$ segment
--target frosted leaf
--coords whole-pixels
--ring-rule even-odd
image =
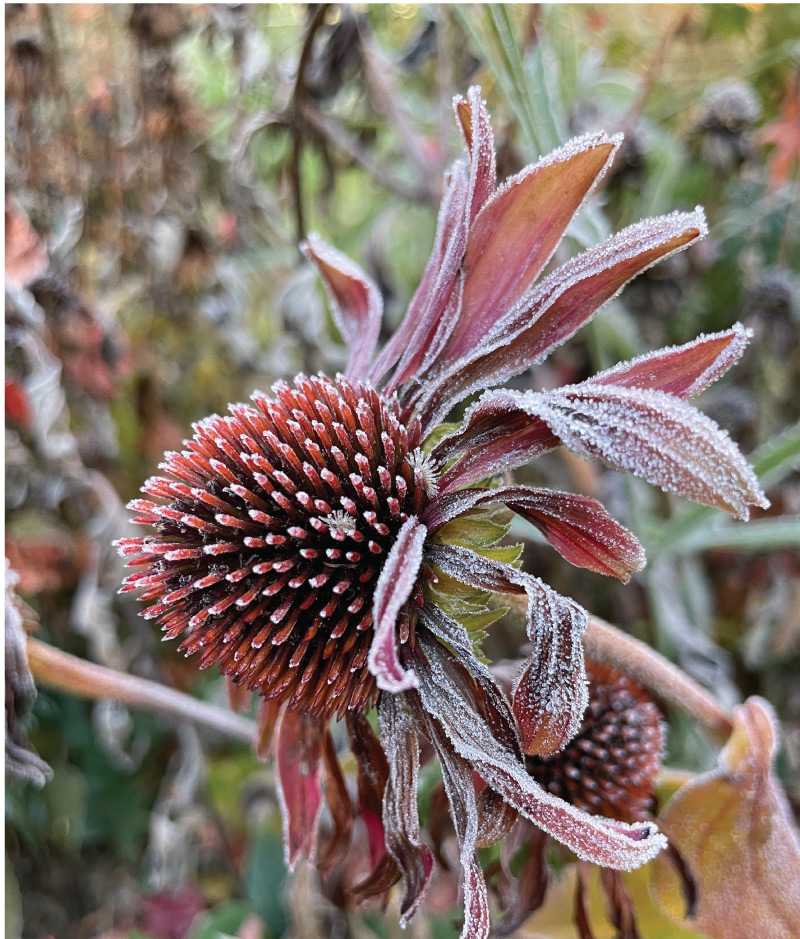
[[[417,406],[423,415],[425,427],[433,426],[459,401],[469,394],[503,380],[540,360],[571,336],[632,279],[657,262],[705,236],[707,230],[702,208],[690,213],[674,213],[635,224],[561,266],[528,293],[477,342],[465,347],[462,356],[447,367],[447,371],[436,375],[425,389]]]
[[[546,265],[574,215],[585,201],[610,164],[622,137],[609,138],[601,133],[577,138],[506,181],[486,203],[472,225],[462,267],[465,286],[461,314],[441,359],[448,363],[459,359],[473,349],[524,293]]]
[[[613,519],[599,502],[588,497],[550,490],[520,486],[495,489],[468,489],[453,492],[431,503],[422,519],[433,533],[443,524],[473,507],[494,502],[503,503],[536,526],[552,546],[570,563],[599,573],[613,575],[626,582],[632,573],[642,569],[645,562],[644,550],[633,534]]]
[[[578,731],[588,700],[582,642],[582,636],[588,623],[588,616],[580,606],[561,596],[537,578],[524,572],[460,547],[433,545],[428,550],[426,559],[463,583],[496,593],[526,594],[528,599],[526,629],[533,647],[530,658],[517,684],[514,695],[514,713],[519,724],[526,753],[547,754],[561,749]]]
[[[395,693],[417,686],[413,671],[405,671],[399,661],[395,632],[396,622],[401,609],[409,598],[416,582],[422,560],[423,546],[428,529],[412,516],[403,524],[389,553],[376,585],[373,603],[373,613],[374,635],[368,656],[368,667],[377,680],[378,688]]]
[[[666,840],[651,823],[627,824],[587,814],[544,790],[529,777],[521,760],[497,738],[494,724],[490,725],[461,692],[454,675],[455,661],[436,641],[420,635],[421,655],[417,658],[418,690],[407,695],[411,701],[418,695],[423,707],[444,729],[455,751],[494,789],[524,816],[568,847],[581,858],[607,867],[630,870],[650,860],[666,846]]]
[[[678,790],[664,808],[661,819],[665,832],[678,850],[698,884],[698,902],[695,916],[686,923],[679,893],[670,866],[660,862],[653,868],[652,891],[666,913],[682,924],[717,939],[791,939],[796,936],[800,912],[800,836],[789,804],[773,769],[777,740],[777,723],[771,707],[761,698],[749,698],[734,712],[734,728],[714,770],[699,775]]]
[[[403,927],[417,910],[428,887],[433,867],[433,856],[420,837],[417,798],[419,751],[417,736],[412,722],[400,699],[393,695],[380,695],[378,713],[382,742],[389,765],[389,775],[383,795],[383,822],[386,847],[401,869],[405,880],[405,893],[400,910],[400,922]]]
[[[346,376],[351,379],[360,379],[365,376],[374,353],[380,331],[383,309],[382,297],[377,287],[357,265],[328,245],[318,236],[311,234],[300,249],[317,267],[327,287],[332,303],[332,310],[340,332],[350,348],[350,356]]]
[[[276,788],[282,813],[285,856],[287,865],[291,871],[300,855],[313,860],[319,817],[322,806],[322,794],[319,776],[322,736],[318,720],[284,708],[279,717],[276,732],[275,754],[276,768]]]

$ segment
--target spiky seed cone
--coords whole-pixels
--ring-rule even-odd
[[[642,820],[648,817],[654,806],[653,784],[660,765],[664,741],[663,728],[658,709],[646,692],[633,681],[610,668],[587,659],[590,701],[579,732],[562,751],[543,757],[527,757],[528,771],[545,789],[585,811],[628,822]]]
[[[142,590],[141,600],[155,601],[142,615],[159,620],[168,639],[188,632],[181,647],[188,655],[199,651],[201,668],[216,664],[237,683],[271,699],[322,717],[366,708],[375,694],[375,682],[366,665],[372,634],[372,595],[379,573],[401,525],[427,503],[426,461],[417,449],[421,430],[417,421],[405,426],[399,421],[395,402],[384,400],[369,386],[300,375],[293,382],[274,385],[275,399],[255,392],[252,405],[233,405],[229,417],[212,416],[196,425],[183,453],[168,453],[160,468],[175,478],[153,477],[142,488],[157,501],[137,499],[128,506],[139,514],[133,521],[156,528],[154,536],[121,539],[118,550],[138,570],[127,577],[122,590]],[[407,622],[399,628],[400,643],[414,640]]]

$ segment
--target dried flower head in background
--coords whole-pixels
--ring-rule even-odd
[[[748,338],[741,326],[627,362],[579,384],[546,391],[486,391],[544,358],[645,268],[704,237],[703,212],[677,213],[634,225],[538,280],[570,222],[610,165],[621,138],[585,135],[496,187],[493,134],[478,88],[454,105],[469,157],[449,170],[431,259],[398,331],[376,357],[382,310],[380,293],[360,269],[313,236],[304,250],[320,271],[351,354],[345,377],[300,376],[198,425],[184,452],[167,454],[160,476],[143,486],[152,500],[135,500],[136,521],[155,533],[118,542],[134,569],[122,589],[139,591],[170,638],[186,633],[182,648],[206,667],[217,663],[236,685],[261,693],[264,728],[273,724],[288,860],[315,852],[323,777],[336,831],[319,859],[326,864],[348,839],[354,813],[336,761],[327,718],[345,715],[359,774],[359,811],[368,826],[373,870],[360,895],[380,893],[404,877],[403,921],[418,908],[431,876],[432,856],[420,835],[416,804],[420,733],[437,752],[462,855],[466,936],[488,935],[488,896],[476,849],[502,839],[521,815],[587,860],[625,870],[651,859],[666,843],[649,821],[625,822],[593,814],[542,788],[526,770],[526,754],[541,757],[562,750],[579,731],[588,701],[581,637],[588,621],[584,610],[517,566],[518,551],[496,544],[508,529],[495,515],[499,503],[531,522],[571,564],[626,580],[645,563],[642,547],[597,501],[579,495],[521,486],[495,487],[491,479],[561,445],[686,497],[747,518],[748,506],[766,504],[753,473],[726,434],[683,400],[706,387],[739,358]],[[525,597],[531,654],[509,702],[476,652],[481,598],[504,594]],[[455,406],[477,391],[485,393],[468,408],[460,428],[440,426]],[[380,746],[363,713],[373,703],[379,712]],[[477,792],[474,773],[487,785]]]

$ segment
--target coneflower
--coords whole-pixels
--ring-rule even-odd
[[[469,524],[448,524],[500,502],[532,523],[568,561],[625,580],[645,563],[640,543],[592,498],[520,486],[494,488],[485,481],[563,445],[699,502],[747,517],[748,505],[766,503],[750,468],[718,426],[684,402],[724,372],[742,353],[748,334],[740,327],[624,363],[581,384],[540,392],[487,391],[468,409],[460,428],[445,435],[439,425],[460,401],[528,368],[566,340],[629,280],[657,261],[697,241],[706,231],[702,212],[678,213],[634,225],[536,282],[578,210],[610,164],[621,138],[595,134],[577,139],[496,188],[493,132],[477,87],[454,107],[470,158],[449,170],[431,259],[399,330],[376,357],[382,309],[379,291],[360,269],[314,237],[303,247],[322,275],[351,355],[345,377],[297,378],[198,425],[184,452],[170,455],[145,490],[155,501],[134,501],[137,518],[156,533],[119,542],[135,570],[122,589],[139,589],[169,637],[185,632],[184,649],[262,694],[267,723],[275,718],[275,750],[289,863],[314,852],[325,774],[327,799],[336,798],[337,842],[346,840],[350,826],[332,756],[327,718],[345,713],[360,772],[360,811],[370,816],[374,885],[405,878],[404,921],[417,909],[430,879],[432,857],[420,834],[416,808],[419,733],[428,738],[438,755],[461,849],[464,878],[465,936],[484,937],[489,930],[487,892],[475,847],[503,838],[519,813],[585,858],[613,868],[633,868],[654,856],[666,843],[650,822],[626,823],[592,815],[540,787],[526,770],[525,757],[562,750],[580,728],[587,699],[582,643],[587,613],[534,577],[500,559],[505,553],[470,537]],[[475,593],[527,596],[528,637],[534,650],[509,705],[476,653],[471,632],[434,598],[440,585],[459,582]],[[375,702],[387,772],[375,780],[372,730],[360,714]],[[478,796],[473,774],[487,783]]]

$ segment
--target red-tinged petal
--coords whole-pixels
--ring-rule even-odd
[[[380,742],[363,713],[348,711],[346,717],[350,746],[356,762],[357,772],[356,776],[359,799],[358,803],[359,813],[367,830],[369,852],[373,871],[378,868],[386,854],[386,848],[382,818],[383,797],[389,774],[389,765]],[[397,869],[394,882],[401,876]]]
[[[568,847],[581,858],[603,866],[629,870],[649,861],[666,846],[666,840],[651,823],[626,824],[590,815],[547,793],[530,778],[520,760],[497,739],[493,729],[462,694],[451,676],[455,661],[436,641],[420,635],[416,668],[420,682],[418,690],[408,694],[409,699],[419,695],[423,709],[443,727],[455,751],[494,789],[528,819]]]
[[[322,753],[325,782],[325,797],[333,823],[333,830],[324,851],[319,855],[318,868],[323,871],[330,869],[343,855],[349,844],[351,830],[354,822],[353,808],[345,780],[337,756],[335,747],[330,732],[326,727],[324,732]]]
[[[731,329],[710,335],[701,335],[690,343],[658,350],[619,364],[592,377],[587,383],[658,390],[682,398],[692,397],[706,388],[727,371],[741,356],[753,332],[736,323]]]
[[[433,857],[430,850],[420,839],[417,799],[419,752],[417,736],[412,722],[404,706],[396,696],[384,694],[380,696],[378,712],[382,740],[390,770],[383,801],[383,820],[387,848],[404,874],[405,893],[400,910],[400,922],[403,927],[417,910],[428,887],[433,867]]]
[[[420,283],[403,320],[379,356],[369,375],[372,382],[377,382],[404,356],[387,388],[389,393],[409,377],[429,350],[431,339],[436,333],[453,291],[466,244],[466,228],[465,221],[469,182],[463,163],[456,163],[449,172],[439,213],[433,250]]]
[[[322,794],[319,776],[319,765],[322,741],[320,721],[284,707],[278,721],[275,750],[276,768],[276,786],[283,817],[284,845],[287,865],[291,870],[300,855],[313,860],[319,816],[322,805]]]
[[[332,301],[332,307],[338,328],[350,348],[350,358],[346,374],[348,378],[360,379],[366,375],[375,350],[380,330],[383,308],[382,297],[377,287],[357,265],[314,235],[310,235],[307,241],[302,247],[304,254],[315,263],[325,283]]]
[[[280,704],[274,700],[262,698],[259,705],[257,721],[256,738],[254,745],[254,751],[257,757],[263,761],[267,760],[271,752],[274,734],[281,708]]]
[[[461,939],[488,939],[490,926],[488,895],[483,871],[475,856],[480,824],[476,794],[471,764],[459,754],[450,742],[446,730],[416,701],[414,711],[437,752],[454,825],[460,848],[460,865],[463,873],[464,893],[463,899],[464,917]]]
[[[444,353],[447,361],[455,361],[470,353],[499,319],[516,303],[543,269],[562,237],[570,221],[609,166],[622,138],[595,134],[576,139],[510,179],[488,200],[472,225],[462,268],[465,285],[461,315]]]
[[[417,403],[426,430],[443,418],[453,405],[470,393],[501,381],[543,359],[556,347],[568,339],[632,279],[654,264],[705,236],[707,230],[702,208],[692,213],[677,213],[643,221],[620,232],[557,269],[524,297],[477,342],[465,347],[463,354],[429,385]],[[467,292],[465,287],[464,310],[467,305]]]
[[[496,187],[496,164],[493,134],[490,117],[481,96],[480,86],[471,86],[466,100],[458,95],[454,100],[454,109],[470,156],[469,209],[467,221],[470,225],[477,214]]]
[[[533,647],[530,659],[515,689],[513,709],[521,732],[523,748],[528,754],[545,754],[560,750],[579,729],[588,700],[582,642],[582,636],[588,622],[588,616],[580,606],[558,594],[538,579],[526,573],[463,548],[452,546],[431,546],[425,559],[465,584],[498,593],[526,594],[528,598],[527,633]]]
[[[470,489],[455,491],[437,499],[428,506],[423,519],[432,534],[442,525],[472,507],[495,502],[503,503],[536,526],[552,546],[567,560],[574,565],[627,581],[632,573],[642,569],[645,562],[644,550],[633,534],[613,519],[599,502],[588,497],[550,490],[527,487],[509,487],[497,489]]]
[[[412,516],[402,526],[383,567],[376,586],[373,604],[374,635],[368,657],[368,667],[376,679],[379,688],[394,693],[416,687],[416,679],[412,671],[405,671],[399,661],[396,637],[396,624],[399,613],[409,598],[417,580],[422,560],[423,546],[428,529]]]

